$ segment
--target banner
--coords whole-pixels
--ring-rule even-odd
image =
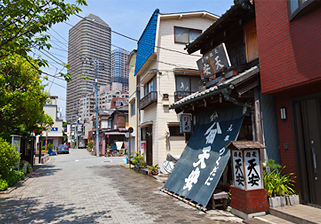
[[[193,133],[189,141],[180,158],[176,164],[174,169],[162,189],[166,190],[183,198],[201,207],[206,207],[206,206],[214,191],[226,166],[230,156],[230,150],[224,147],[231,141],[236,140],[243,121],[246,110],[241,110],[237,117],[234,111],[234,116],[225,116],[225,118],[230,117],[236,118],[232,120],[219,120],[219,112],[215,112],[215,117],[210,118],[210,122],[205,124],[197,124]]]

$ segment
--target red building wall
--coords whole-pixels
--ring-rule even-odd
[[[287,0],[272,1],[260,0],[256,0],[255,4],[259,54],[261,83],[262,94],[268,94],[276,96],[276,105],[278,121],[280,151],[282,166],[286,165],[285,172],[294,173],[297,177],[296,166],[293,124],[291,110],[291,99],[299,96],[321,91],[321,9],[320,7],[300,17],[290,21],[289,17]],[[280,110],[284,106],[287,111],[287,120],[280,120]],[[288,145],[288,150],[283,146],[286,142]],[[295,189],[299,190],[297,184]]]
[[[256,0],[255,3],[257,29],[260,64],[261,86],[263,94],[273,94],[281,90],[285,90],[297,86],[310,83],[321,78],[321,9],[320,7],[302,16],[291,21],[289,20],[288,3],[286,0],[272,1],[260,0]]]

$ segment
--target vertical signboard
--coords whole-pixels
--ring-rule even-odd
[[[260,166],[259,155],[259,151],[257,150],[247,150],[249,151],[244,151],[244,159],[246,170],[246,180],[247,190],[261,189],[262,188],[262,178]]]
[[[241,189],[245,189],[245,182],[244,169],[243,156],[243,152],[238,150],[233,150],[231,154],[232,154],[233,167],[234,181],[234,186]]]
[[[190,133],[191,131],[192,122],[191,115],[186,114],[182,114],[184,115],[181,115],[180,120],[180,132],[183,133]]]

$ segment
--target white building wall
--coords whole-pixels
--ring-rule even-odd
[[[186,55],[185,45],[185,44],[174,43],[174,26],[194,29],[198,29],[204,31],[213,23],[213,20],[205,19],[200,17],[198,18],[186,18],[171,20],[162,20],[162,16],[161,18],[159,27],[158,42],[159,46],[179,51],[185,53],[185,55],[166,50],[162,48],[157,48],[158,62],[158,69],[161,73],[157,80],[158,82],[157,87],[159,99],[157,105],[157,129],[154,137],[157,141],[154,148],[157,153],[157,160],[155,155],[154,164],[160,164],[165,160],[168,153],[172,155],[181,155],[186,145],[185,138],[184,136],[171,136],[168,138],[165,137],[165,132],[169,130],[167,125],[170,123],[179,123],[179,117],[174,110],[169,110],[167,106],[163,106],[162,101],[162,97],[165,93],[169,94],[169,104],[174,103],[174,93],[176,90],[175,75],[173,71],[174,68],[184,68],[197,69],[196,61],[201,58],[201,54],[197,52],[192,55]],[[160,62],[167,62],[173,64],[173,66]]]
[[[157,54],[157,62],[153,63],[149,69],[145,68],[146,72],[141,75],[142,78],[152,68],[158,69],[159,73],[157,73],[157,90],[158,98],[157,103],[150,106],[141,111],[141,123],[149,121],[153,121],[153,164],[161,164],[166,158],[167,153],[174,155],[181,155],[186,145],[184,136],[173,136],[166,138],[165,133],[168,129],[168,123],[175,123],[179,124],[179,115],[176,114],[174,110],[169,110],[169,106],[164,106],[162,102],[163,94],[169,94],[169,104],[174,103],[175,81],[174,68],[184,68],[197,69],[196,61],[201,58],[201,54],[198,52],[194,53],[195,56],[188,55],[184,49],[186,44],[179,44],[174,42],[174,26],[194,29],[198,29],[204,31],[214,22],[214,19],[210,19],[199,17],[193,17],[185,18],[184,16],[180,19],[163,19],[161,14],[159,15],[158,32],[156,36],[157,45],[162,48],[155,47],[155,51]],[[183,54],[165,50],[164,48],[176,50],[185,54]],[[143,90],[141,87],[141,99],[143,96]],[[175,64],[173,65],[169,65],[165,63]]]

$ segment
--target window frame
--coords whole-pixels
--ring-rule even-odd
[[[136,113],[135,114],[136,111],[136,107],[135,109],[136,105],[136,101],[134,99],[133,102],[130,103],[130,113],[131,117],[135,115]]]
[[[190,31],[200,31],[200,35],[201,35],[203,31],[199,29],[191,28],[176,26],[174,26],[174,43],[181,44],[187,44],[191,43],[190,38]],[[175,30],[176,28],[183,29],[189,30],[188,31],[188,42],[184,42],[176,41],[176,37]]]
[[[192,91],[192,82],[193,84],[192,79],[194,78],[199,80],[197,81],[201,81],[201,79],[199,75],[198,76],[196,75],[187,75],[175,74],[175,91],[183,91],[192,92],[196,92],[199,90],[197,89],[196,91]],[[177,78],[179,77],[188,78],[189,80],[189,90],[178,90],[177,87]]]
[[[157,91],[157,80],[156,75],[154,76],[145,84],[144,85],[144,96],[148,95],[149,93],[153,91]],[[153,90],[150,90],[150,85],[153,81],[154,82],[153,86]]]
[[[181,133],[180,130],[180,126],[178,125],[169,125],[168,128],[170,135],[170,137],[184,137],[184,133]],[[171,130],[172,128],[178,129],[178,131],[177,129],[175,133],[174,130],[172,134]]]
[[[292,12],[291,11],[292,4],[290,3],[294,0],[288,0],[288,7],[289,19],[290,21],[294,20],[294,19],[299,17],[312,10],[316,7],[313,6],[321,3],[315,0],[307,0],[303,2],[303,0],[296,0],[298,3],[298,8],[296,9]]]

